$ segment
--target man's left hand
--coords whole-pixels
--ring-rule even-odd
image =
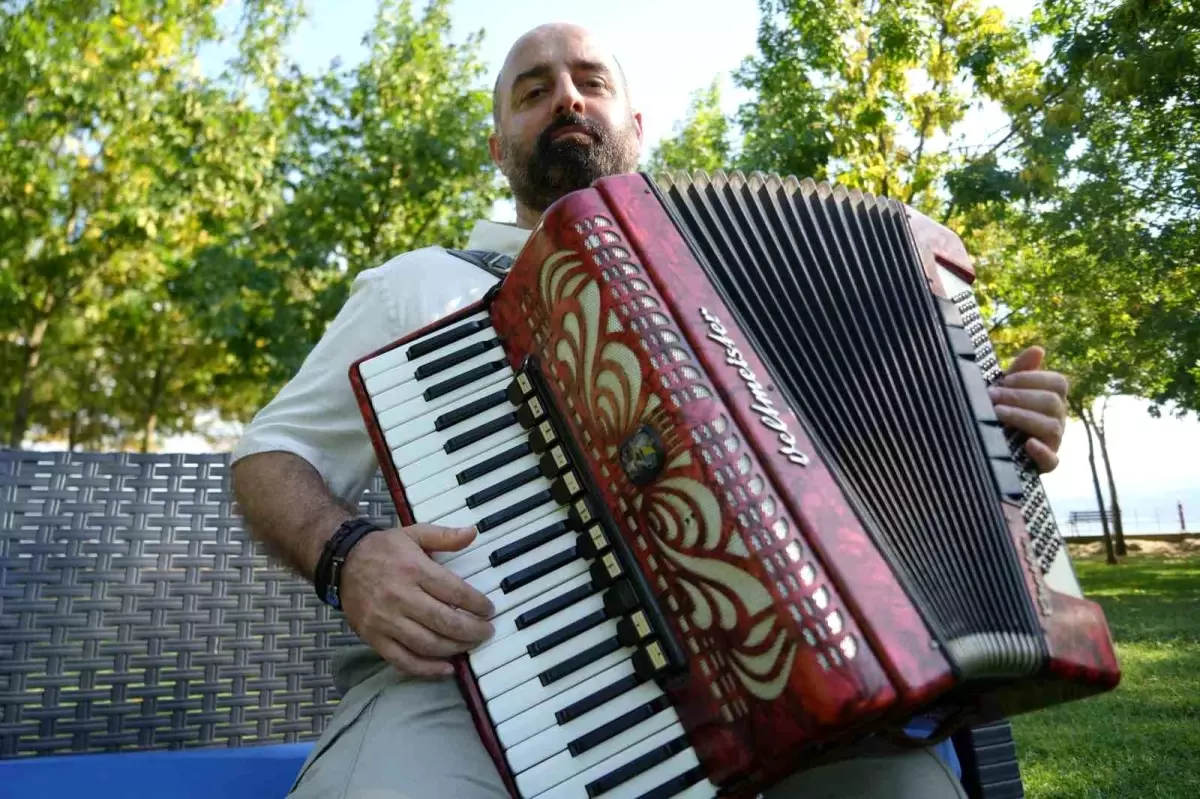
[[[1051,472],[1058,464],[1058,451],[1065,428],[1067,409],[1066,398],[1069,382],[1061,373],[1041,370],[1046,352],[1040,347],[1034,346],[1020,352],[1002,378],[989,390],[998,419],[1006,426],[1026,433],[1029,437],[1024,448],[1042,473]]]

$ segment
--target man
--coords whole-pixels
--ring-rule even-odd
[[[431,558],[429,552],[461,549],[472,541],[475,531],[417,525],[367,534],[348,554],[340,583],[344,614],[366,645],[340,655],[334,676],[343,701],[298,779],[293,795],[304,797],[383,797],[481,799],[506,795],[496,770],[484,750],[451,673],[449,658],[472,648],[491,634],[489,601]],[[290,565],[311,580],[324,544],[342,524],[354,518],[357,499],[378,467],[347,380],[348,365],[354,360],[484,295],[494,277],[436,247],[402,255],[357,277],[346,304],[296,376],[253,421],[235,453],[234,487],[251,530]],[[565,24],[535,28],[516,42],[504,63],[495,91],[495,134],[488,140],[492,156],[508,180],[516,197],[517,226],[479,222],[468,247],[515,255],[544,210],[558,198],[603,176],[636,170],[642,136],[641,115],[632,109],[620,66],[586,31]],[[770,796],[962,796],[956,780],[938,759],[923,750],[814,769],[771,791]],[[1020,355],[995,397],[1002,420],[1031,433],[1030,452],[1044,469],[1054,468],[1064,416],[1065,380],[1042,370],[1040,349]]]

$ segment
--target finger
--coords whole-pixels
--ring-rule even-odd
[[[468,546],[474,539],[477,533],[474,527],[468,528],[449,528],[430,525],[414,525],[404,529],[426,552],[442,551],[440,552],[456,551]]]
[[[1058,372],[1039,370],[1041,371],[1028,371],[1007,375],[998,385],[1005,388],[1036,389],[1051,391],[1064,397],[1068,394],[1069,382],[1066,376]]]
[[[453,666],[445,660],[427,658],[416,655],[400,643],[386,638],[380,638],[370,643],[373,649],[400,672],[409,675],[423,677],[443,677],[453,674]]]
[[[1006,426],[1025,433],[1032,438],[1039,439],[1053,451],[1057,451],[1061,442],[1062,432],[1062,422],[1057,418],[1023,408],[1006,405],[995,405],[995,411],[998,419]]]
[[[447,638],[473,646],[489,638],[493,633],[493,626],[485,619],[461,609],[453,607],[427,593],[422,592],[410,601],[408,614],[411,618],[431,631]]]
[[[1063,419],[1066,415],[1066,407],[1063,398],[1058,394],[1051,391],[1036,389],[1016,389],[1005,387],[993,387],[988,391],[995,406],[1004,405],[1033,411],[1044,414],[1057,419]]]
[[[1042,474],[1053,471],[1059,463],[1059,458],[1055,451],[1038,439],[1030,438],[1025,441],[1025,449]]]
[[[1040,369],[1044,360],[1045,352],[1040,346],[1031,346],[1018,354],[1006,371],[1006,374],[1011,374],[1019,372],[1036,370]]]
[[[428,560],[423,566],[423,574],[418,584],[431,596],[455,608],[460,608],[485,619],[490,618],[494,611],[492,604],[486,597],[448,569],[432,560]]]
[[[474,646],[473,642],[454,640],[431,630],[413,619],[400,617],[396,620],[395,625],[397,632],[393,637],[415,655],[430,658],[444,659],[466,652]]]

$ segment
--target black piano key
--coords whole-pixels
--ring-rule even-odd
[[[463,433],[448,439],[443,446],[444,451],[449,454],[494,434],[506,428],[516,424],[516,413],[508,413]]]
[[[484,353],[499,345],[499,339],[491,339],[474,343],[454,352],[421,365],[414,370],[414,379],[419,380],[426,379]]]
[[[539,674],[538,679],[543,686],[547,686],[588,665],[596,660],[620,649],[621,646],[615,636],[591,647],[546,670]]]
[[[511,543],[499,548],[491,553],[489,557],[489,562],[492,567],[497,567],[538,547],[571,530],[564,520],[552,524]]]
[[[551,485],[551,490],[557,502],[564,505],[569,503],[574,497],[582,493],[583,488],[574,472],[568,471],[553,481]]]
[[[573,547],[555,554],[533,565],[505,577],[500,584],[501,590],[505,593],[509,593],[566,565],[579,557]]]
[[[555,477],[569,467],[570,463],[565,453],[564,449],[560,446],[554,446],[551,450],[543,454],[539,462],[540,467],[544,476],[550,479]]]
[[[456,480],[459,485],[463,485],[474,480],[487,475],[496,469],[531,453],[528,443],[521,443],[460,472],[456,476]]]
[[[589,797],[599,796],[687,749],[688,745],[685,736],[680,736],[634,759],[603,776],[586,785],[586,790]],[[682,787],[688,787],[698,780],[693,779]],[[662,796],[674,796],[669,793]],[[685,776],[691,772],[686,772],[681,777]]]
[[[521,405],[528,396],[533,393],[533,386],[529,377],[526,373],[522,372],[517,374],[507,387],[506,392],[506,396],[509,402],[514,405]]]
[[[658,786],[642,795],[637,799],[670,799],[695,784],[704,778],[704,769],[700,766],[696,766],[691,769]]]
[[[489,329],[493,326],[487,318],[467,322],[425,340],[412,345],[406,352],[407,360],[413,360],[461,340],[483,330]]]
[[[669,698],[663,695],[641,705],[583,735],[568,743],[568,749],[573,756],[578,756],[611,738],[645,721],[670,706]]]
[[[524,429],[531,429],[545,418],[545,409],[541,399],[534,395],[518,408],[518,420]]]
[[[427,401],[431,401],[460,388],[485,378],[491,374],[506,368],[506,362],[503,358],[480,365],[452,377],[440,383],[431,386],[423,392],[422,396]]]
[[[480,533],[485,532],[552,500],[549,489],[532,495],[509,507],[496,512],[478,521],[475,526]]]
[[[434,423],[434,430],[441,431],[460,423],[505,402],[505,391],[497,391],[436,417]]]
[[[617,618],[636,609],[640,603],[633,585],[630,581],[622,579],[618,581],[606,591],[603,600],[603,607],[609,618]]]
[[[957,327],[945,327],[947,339],[955,356],[964,358],[974,361],[976,358],[976,352],[974,344],[965,329]]]
[[[642,679],[633,674],[621,678],[593,693],[555,712],[556,723],[561,726],[614,699],[643,683]]]
[[[599,589],[591,583],[585,583],[534,608],[519,615],[514,621],[516,628],[522,630],[564,609],[589,596]]]
[[[597,610],[528,644],[527,653],[532,657],[537,656],[578,635],[600,624],[609,618],[605,610]]]
[[[978,366],[972,361],[956,359],[962,379],[962,385],[976,420],[980,422],[997,422],[993,404],[987,390],[987,385]]]
[[[473,509],[512,491],[542,476],[538,467],[532,466],[493,485],[467,497],[465,502],[467,507]]]

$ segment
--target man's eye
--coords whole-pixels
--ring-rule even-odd
[[[526,92],[522,100],[528,101],[536,98],[544,94],[545,90],[541,87],[536,87]]]

